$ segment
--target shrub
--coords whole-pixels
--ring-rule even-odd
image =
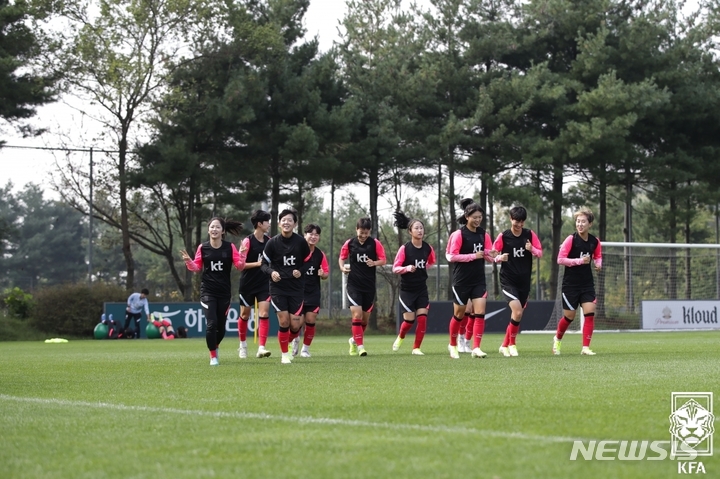
[[[23,292],[19,287],[15,287],[5,292],[4,300],[9,316],[20,319],[25,319],[29,317],[33,304],[33,297],[31,294]]]
[[[103,302],[124,302],[127,298],[127,292],[122,287],[105,283],[95,283],[91,285],[78,283],[59,285],[38,290],[35,295],[35,306],[31,311],[30,322],[33,327],[40,331],[57,335],[84,336],[88,337],[92,335],[94,327],[98,323],[103,310]]]

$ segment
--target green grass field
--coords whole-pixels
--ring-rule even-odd
[[[296,358],[292,365],[281,365],[276,339],[269,340],[272,358],[238,360],[236,337],[228,337],[221,348],[219,367],[210,368],[204,340],[72,341],[68,343],[0,342],[0,477],[5,478],[438,478],[677,478],[677,461],[569,461],[573,440],[668,440],[671,392],[720,391],[720,331],[706,332],[596,334],[592,345],[598,356],[580,357],[580,335],[566,335],[562,357],[551,356],[551,334],[521,334],[518,339],[519,358],[502,358],[497,352],[501,336],[486,335],[482,344],[489,358],[450,360],[446,350],[447,336],[427,336],[423,348],[425,357],[410,356],[412,338],[408,338],[398,354],[390,351],[394,336],[367,336],[368,358],[349,357],[346,337],[317,337],[312,347],[313,358]],[[708,477],[720,477],[720,452],[701,459]]]

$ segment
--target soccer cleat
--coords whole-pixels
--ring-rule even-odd
[[[292,362],[292,358],[290,353],[288,352],[281,354],[281,364],[291,364]]]
[[[473,349],[471,355],[472,358],[483,358],[487,357],[487,353],[483,352],[479,347]]]
[[[581,355],[590,355],[588,356],[596,355],[596,353],[592,351],[589,347],[582,347],[581,351]]]
[[[299,347],[300,341],[299,337],[294,338],[291,343],[292,344],[292,348],[291,352],[293,357],[297,356],[299,351]]]
[[[501,346],[499,349],[499,353],[503,355],[505,357],[510,357],[510,353],[509,352],[508,347]]]
[[[219,365],[219,361],[217,357],[214,357],[210,359],[210,366],[217,366]]]
[[[257,359],[258,358],[265,358],[270,356],[271,352],[267,350],[264,346],[259,346],[258,351],[256,354]]]
[[[401,338],[399,335],[394,342],[392,346],[392,350],[394,351],[398,351],[400,348],[404,340],[404,338]]]
[[[419,349],[421,348],[414,348],[411,353],[412,355],[416,355],[421,356],[425,354]]]
[[[362,346],[357,346],[357,354],[360,356],[367,356],[367,352],[364,347],[364,346],[360,345]]]
[[[517,357],[518,355],[518,353],[516,345],[509,345],[508,348],[509,355],[512,357]]]
[[[458,339],[458,352],[461,353],[471,353],[472,349],[470,346],[470,341],[467,339],[463,337],[459,336]]]
[[[311,355],[308,349],[305,349],[303,348],[300,353],[300,356],[304,358],[310,358],[311,356]]]
[[[354,356],[358,355],[358,348],[353,338],[349,338],[348,342],[350,346],[349,351],[350,356]]]
[[[448,345],[448,350],[451,358],[454,359],[459,359],[458,346]]]
[[[242,359],[246,359],[247,357],[247,346],[243,346],[241,344],[238,350],[239,352],[239,358]]]
[[[556,336],[553,339],[553,344],[552,351],[554,355],[560,355],[561,353],[561,340],[558,340]]]

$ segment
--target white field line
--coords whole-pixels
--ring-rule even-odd
[[[260,413],[216,411],[211,411],[143,406],[132,406],[112,403],[77,401],[58,399],[20,397],[0,394],[0,401],[30,404],[38,404],[43,406],[67,408],[90,408],[131,412],[173,414],[189,416],[214,417],[224,419],[235,419],[269,421],[309,424],[372,428],[392,430],[407,430],[434,433],[463,434],[499,438],[523,440],[535,442],[570,443],[577,440],[588,440],[582,438],[536,435],[513,432],[496,431],[462,427],[453,427],[366,421],[305,416],[289,416]]]

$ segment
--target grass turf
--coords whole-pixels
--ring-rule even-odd
[[[211,368],[203,340],[73,341],[63,345],[34,342],[0,342],[0,477],[17,478],[203,478],[207,477],[400,478],[526,478],[530,477],[635,478],[678,477],[676,461],[569,461],[573,440],[669,440],[670,392],[717,391],[720,331],[704,332],[596,334],[593,343],[597,357],[580,357],[580,335],[565,336],[562,357],[550,355],[551,335],[519,335],[520,358],[503,358],[496,352],[502,337],[486,334],[482,345],[489,358],[452,360],[447,356],[447,336],[427,336],[423,345],[424,357],[411,356],[412,337],[408,337],[398,353],[390,351],[394,336],[370,336],[365,339],[369,357],[349,357],[346,337],[317,337],[312,345],[312,358],[295,358],[293,365],[281,365],[276,339],[269,340],[272,358],[254,359],[255,346],[250,345],[251,359],[237,359],[237,339],[229,336],[221,347],[219,367]],[[720,461],[717,456],[701,459],[709,477],[720,475]]]

